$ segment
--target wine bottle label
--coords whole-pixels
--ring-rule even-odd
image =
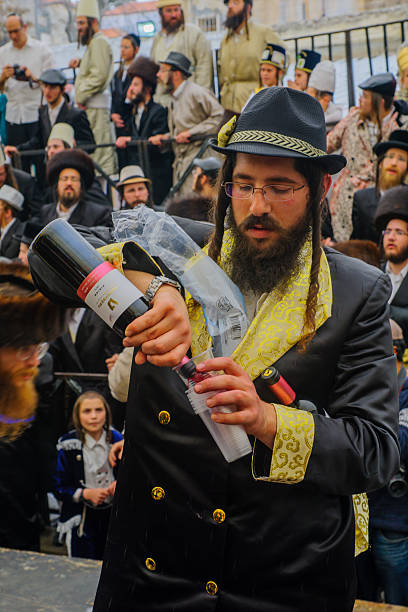
[[[98,266],[86,277],[77,290],[77,295],[111,327],[129,306],[142,297],[143,295],[130,281],[108,262],[104,262]]]

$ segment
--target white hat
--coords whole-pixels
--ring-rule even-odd
[[[70,124],[62,122],[58,122],[60,123],[55,123],[50,133],[47,143],[48,144],[51,140],[56,139],[62,140],[65,143],[71,148],[75,147],[74,146],[74,129]]]
[[[312,87],[319,91],[329,92],[329,93],[333,94],[335,89],[335,67],[334,63],[328,60],[325,60],[318,63],[313,70],[310,77],[308,85],[310,87]]]
[[[90,18],[94,18],[100,21],[100,14],[98,2],[97,0],[79,0],[76,13],[77,17],[82,16],[88,17]]]
[[[15,209],[20,212],[23,208],[24,196],[18,191],[12,187],[8,185],[3,185],[0,189],[0,199]]]

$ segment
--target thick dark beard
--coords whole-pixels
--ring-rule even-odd
[[[89,27],[88,26],[86,33],[81,36],[80,35],[78,32],[78,39],[77,37],[78,43],[78,45],[87,46],[93,35],[93,33]]]
[[[399,264],[403,262],[408,260],[408,247],[406,247],[401,249],[398,253],[392,253],[389,255],[385,254],[385,258],[386,260],[391,262],[392,263]]]
[[[177,21],[173,23],[167,22],[165,22],[163,17],[163,15],[161,19],[162,25],[162,29],[165,30],[168,34],[173,33],[178,31],[180,27],[184,24],[184,18],[183,16]]]
[[[142,104],[145,100],[144,90],[136,95],[134,99],[131,100],[132,104],[135,108],[135,111],[141,102]]]
[[[78,199],[76,195],[72,192],[72,194],[64,194],[63,192],[59,198],[60,203],[66,208],[70,208],[75,205],[78,201]]]
[[[239,13],[230,17],[227,17],[223,23],[223,26],[226,28],[234,31],[241,26],[241,25],[244,21],[246,17],[247,10],[246,5],[245,5],[242,11]]]
[[[238,227],[232,214],[228,214],[234,242],[234,246],[229,259],[229,274],[231,278],[244,294],[251,292],[258,294],[268,293],[278,285],[284,291],[291,277],[297,273],[302,262],[298,259],[300,252],[310,232],[311,220],[310,208],[308,208],[305,215],[296,226],[289,230],[285,230],[275,221],[266,215],[261,217],[249,216]],[[256,224],[279,233],[278,242],[266,248],[257,248],[256,243],[243,232]]]

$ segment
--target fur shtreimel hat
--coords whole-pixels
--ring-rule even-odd
[[[285,87],[269,87],[256,94],[249,102],[238,119],[234,117],[222,127],[218,135],[218,141],[214,139],[210,140],[211,147],[220,153],[227,154],[239,152],[270,157],[276,157],[308,159],[314,162],[327,172],[334,175],[346,165],[346,158],[341,155],[327,153],[326,127],[324,114],[320,103],[309,94]]]
[[[58,181],[59,175],[62,170],[66,168],[73,168],[79,172],[83,180],[85,189],[88,189],[91,185],[94,179],[95,175],[94,165],[91,157],[82,151],[76,150],[64,150],[54,155],[47,164],[46,171],[46,179],[49,185],[55,185]]]
[[[155,87],[157,83],[157,73],[159,69],[159,65],[150,59],[146,57],[142,56],[138,56],[131,64],[128,69],[128,74],[130,79],[136,76],[139,77],[148,84]]]
[[[380,199],[374,219],[375,224],[378,230],[384,230],[391,219],[400,219],[408,222],[408,186],[396,186],[385,191]]]
[[[20,347],[53,340],[65,332],[69,315],[69,311],[59,305],[53,304],[37,290],[33,283],[28,267],[18,262],[0,263],[0,347],[5,346]]]

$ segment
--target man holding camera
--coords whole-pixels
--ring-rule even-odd
[[[52,68],[54,63],[50,49],[41,42],[30,37],[27,33],[27,26],[19,15],[11,13],[6,18],[5,25],[10,41],[0,48],[0,90],[7,95],[6,119],[7,135],[7,144],[16,146],[30,139],[34,134],[37,128],[38,116],[38,111],[41,101],[41,89],[37,78],[46,70]]]

